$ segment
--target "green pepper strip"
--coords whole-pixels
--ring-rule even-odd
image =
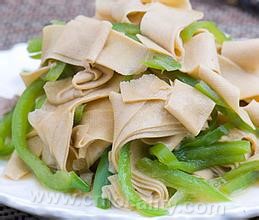
[[[12,122],[13,111],[12,111],[2,116],[4,117],[0,119],[0,154],[1,156],[5,156],[10,154],[13,152],[14,148],[14,147],[11,142],[11,138]]]
[[[256,161],[250,161],[242,164],[237,168],[230,171],[226,173],[222,176],[223,178],[224,179],[228,181],[239,176],[246,174],[253,171],[259,171],[259,160],[254,160]]]
[[[85,108],[85,106],[87,105],[84,104],[80,105],[76,108],[74,118],[74,125],[77,125],[81,122]]]
[[[15,108],[12,121],[12,134],[13,142],[16,151],[19,156],[34,173],[35,175],[41,183],[50,188],[58,191],[62,191],[66,192],[77,189],[87,193],[90,189],[87,183],[77,176],[75,172],[58,171],[54,173],[49,169],[47,165],[30,151],[27,144],[26,137],[29,126],[28,117],[29,112],[33,110],[34,108],[35,99],[39,96],[43,94],[44,81],[40,79],[36,80],[38,81],[33,82],[30,86],[26,88],[19,100]]]
[[[237,113],[231,109],[219,95],[208,86],[205,82],[201,81],[195,85],[195,88],[205,95],[211,99],[217,104],[216,109],[219,111],[228,118],[231,123],[236,127],[240,129],[251,133],[255,133],[255,130],[243,121]]]
[[[157,161],[153,161],[147,158],[145,158],[138,161],[137,166],[138,169],[143,172],[147,175],[151,177],[159,180],[163,182],[166,186],[174,188],[178,190],[182,191],[187,194],[192,195],[199,199],[203,199],[210,202],[229,201],[229,199],[221,192],[212,186],[206,181],[203,179],[186,173],[179,170],[173,170],[164,165]]]
[[[224,115],[233,125],[241,130],[251,133],[252,133],[258,136],[257,130],[253,128],[243,121],[237,113],[231,109],[228,109],[220,106],[216,106],[216,109]]]
[[[140,42],[136,35],[139,34],[140,34],[140,29],[139,25],[137,25],[126,23],[114,23],[112,27],[112,29],[125,34],[127,36],[139,42]]]
[[[46,81],[54,81],[58,80],[58,79],[64,71],[66,66],[66,63],[61,62],[59,61],[55,61],[57,62],[53,64],[46,75],[42,78]]]
[[[189,202],[192,203],[190,202],[195,202],[195,198],[191,195],[189,195],[179,190],[170,198],[170,199],[168,203],[168,207],[172,207],[175,206]]]
[[[215,166],[226,165],[233,164],[239,162],[244,162],[246,159],[244,155],[237,155],[233,156],[218,156],[216,159],[215,157],[202,160],[185,160],[185,162],[190,163],[191,163],[194,168],[196,165],[196,170],[194,171],[200,170],[211,167]]]
[[[254,172],[251,172],[238,176],[228,181],[219,187],[220,190],[225,193],[229,194],[233,193],[233,192],[238,190],[242,190],[249,187],[249,186],[253,184],[257,181],[258,177],[258,173]]]
[[[140,213],[146,216],[160,216],[168,214],[167,210],[152,207],[148,204],[143,201],[138,194],[134,189],[132,182],[130,158],[130,143],[129,143],[124,146],[120,152],[118,169],[118,173],[119,183],[122,191],[129,204]]]
[[[212,144],[208,146],[201,146],[194,148],[189,148],[191,147],[186,148],[182,148],[175,152],[177,156],[178,157],[179,157],[183,160],[205,160],[208,158],[213,158],[223,156],[230,156],[243,155],[251,152],[251,148],[250,143],[249,141],[240,140],[242,141],[223,142],[219,142]]]
[[[250,161],[240,165],[239,167],[232,170],[226,173],[221,177],[218,178],[214,180],[217,185],[219,185],[219,189],[224,192],[230,194],[235,191],[247,188],[249,186],[254,183],[258,178],[259,165],[259,161]]]
[[[193,87],[198,83],[199,83],[199,80],[195,79],[192,77],[186,74],[179,71],[176,71],[167,73],[166,74],[170,79],[171,77],[172,76],[177,79]]]
[[[38,38],[34,38],[28,41],[27,51],[30,53],[30,57],[34,59],[40,59],[42,54],[41,49],[42,51],[42,38],[40,37],[36,37]]]
[[[204,139],[204,140],[211,139],[212,139],[210,143],[209,144],[212,142],[213,143],[219,140],[220,139],[209,137],[210,136],[215,136],[216,137],[221,135],[217,134],[219,135],[213,134],[216,133],[224,133],[225,128],[217,128],[218,124],[218,112],[214,107],[214,109],[211,114],[211,120],[207,121],[209,126],[206,130],[202,130],[196,137],[190,137],[188,136],[183,139],[180,144],[179,147],[180,148],[191,145],[191,143],[195,145],[196,141]],[[215,130],[219,130],[221,131],[213,132],[213,131]],[[228,128],[228,126],[225,127],[227,128],[226,131]],[[206,134],[206,138],[204,137]],[[226,135],[228,132],[225,134]]]
[[[233,164],[233,163],[245,161],[245,156],[243,155],[234,155],[220,156],[222,155],[215,157],[213,154],[211,159],[211,157],[199,159],[195,160],[196,159],[186,159],[185,155],[183,153],[179,152],[177,154],[178,159],[175,156],[165,145],[161,144],[158,144],[150,148],[150,153],[158,158],[159,161],[170,168],[171,169],[177,169],[190,173],[210,167],[220,165],[224,165]],[[241,149],[242,152],[247,152],[251,149]]]
[[[27,51],[30,53],[34,53],[41,52],[42,48],[42,38],[38,37],[34,38],[28,41]]]
[[[209,127],[205,130],[203,130],[198,134],[197,138],[200,138],[200,137],[205,135],[210,132],[215,131],[213,130],[217,129],[218,123],[218,111],[214,108],[211,114],[211,120],[208,121],[208,123]],[[195,140],[196,138],[192,139]]]
[[[36,98],[35,103],[35,109],[40,109],[43,105],[45,102],[47,98],[46,95],[41,95],[43,96],[38,96],[40,97]]]
[[[182,162],[178,161],[178,160],[174,154],[163,144],[159,143],[161,144],[157,144],[150,148],[149,150],[151,154],[152,155],[156,156],[160,162],[168,166],[169,168],[174,169],[179,169],[189,173],[196,171],[197,167],[196,165],[190,163]]]
[[[226,36],[217,26],[214,22],[208,21],[197,21],[199,22],[195,22],[186,27],[181,33],[181,37],[184,43],[188,41],[197,33],[199,29],[206,29],[211,33],[213,34],[218,44],[223,44],[224,41],[228,41],[232,39],[231,38]]]
[[[175,60],[170,56],[164,54],[160,54],[156,53],[158,54],[154,54],[152,58],[144,62],[144,65],[149,68],[157,69],[162,71],[162,72],[166,70],[167,71],[173,71],[177,70],[181,68],[181,64],[177,61]]]
[[[192,147],[207,146],[212,144],[218,141],[223,135],[227,135],[228,134],[230,130],[233,126],[229,124],[224,124],[226,125],[222,125],[215,129],[205,134],[194,139],[194,140],[184,144],[179,147],[181,148]]]
[[[194,86],[194,87],[202,93],[211,99],[219,106],[221,106],[225,108],[229,108],[229,107],[221,97],[213,90],[203,81],[201,81]]]
[[[111,204],[109,200],[107,199],[103,199],[102,196],[102,187],[109,184],[109,182],[108,178],[111,174],[108,169],[109,169],[109,165],[108,156],[109,149],[106,149],[102,155],[99,163],[97,167],[93,185],[93,199],[97,207],[103,209],[107,209],[111,207]]]

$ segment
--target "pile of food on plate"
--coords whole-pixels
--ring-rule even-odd
[[[258,158],[259,114],[259,39],[243,40],[234,40],[219,29],[214,22],[203,20],[203,12],[193,10],[189,0],[96,0],[96,15],[92,17],[79,16],[68,22],[55,20],[43,28],[41,36],[28,42],[28,50],[32,58],[41,59],[41,64],[36,71],[20,73],[26,87],[13,110],[5,114],[0,123],[0,155],[11,155],[5,170],[5,176],[17,181],[31,171],[40,183],[50,189],[65,192],[90,192],[97,207],[107,209],[112,205],[119,208],[129,208],[147,216],[155,216],[166,215],[169,207],[188,202],[219,202],[230,201],[232,193],[248,187],[258,181],[259,162]]]

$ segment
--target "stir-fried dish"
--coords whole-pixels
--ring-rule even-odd
[[[259,129],[259,39],[243,40],[234,40],[218,28],[215,23],[203,20],[203,13],[192,9],[189,0],[96,0],[96,13],[94,17],[79,16],[68,22],[54,20],[43,28],[41,36],[28,41],[28,50],[32,58],[42,60],[39,68],[32,72],[24,72],[20,74],[26,86],[14,109],[4,115],[0,122],[0,155],[10,155],[4,175],[16,181],[31,172],[42,185],[51,189],[64,192],[90,192],[97,207],[105,209],[112,207],[132,209],[145,216],[155,216],[166,215],[169,207],[188,202],[225,202],[231,200],[231,194],[251,186],[258,180],[259,166],[258,147]]]

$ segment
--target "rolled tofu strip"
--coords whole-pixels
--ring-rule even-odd
[[[165,110],[166,109],[177,119],[184,125],[187,130],[191,132],[194,136],[198,135],[209,118],[216,104],[209,98],[198,91],[194,88],[178,80],[175,80],[174,86],[171,94],[165,106]]]
[[[149,9],[143,17],[140,25],[141,33],[145,36],[149,38],[172,54],[173,54],[174,58],[179,59],[183,57],[184,53],[183,43],[180,37],[180,32],[187,26],[195,21],[199,20],[203,17],[203,13],[197,11],[191,10],[182,10],[168,7],[162,4],[158,3],[153,3]],[[155,29],[154,24],[158,24]]]
[[[109,85],[109,83],[105,85],[105,88],[95,89],[95,91],[88,93],[81,97],[72,100],[63,104],[57,105],[53,105],[47,102],[42,108],[35,111],[29,114],[29,121],[35,129],[39,135],[46,146],[48,146],[50,154],[54,157],[58,168],[62,170],[67,170],[67,160],[69,152],[70,145],[74,118],[74,114],[76,107],[82,104],[102,98],[108,97],[110,92],[119,90],[119,80],[116,87]]]
[[[149,177],[138,171],[136,167],[136,164],[138,160],[148,155],[148,147],[140,141],[134,141],[131,145],[131,160],[132,182],[135,189],[142,199],[151,205],[155,206],[160,204],[164,204],[168,201],[169,197],[168,191],[165,185],[161,182],[155,179]],[[116,198],[119,193],[120,197],[119,203],[111,199],[111,201],[116,207],[120,206],[122,208],[130,208],[129,204],[125,200],[122,193],[121,193],[117,174],[109,178],[111,181],[111,185],[103,187],[103,196],[107,198]]]
[[[136,168],[136,164],[138,160],[148,155],[148,147],[140,141],[136,141],[132,143],[130,148],[131,152],[131,167],[133,175],[132,181],[135,188],[142,198],[148,203],[152,205],[164,204],[168,201],[169,197],[168,191],[165,185],[160,181],[147,176],[142,173]]]
[[[211,33],[207,32],[203,32],[198,34],[193,37],[187,42],[184,45],[185,54],[184,56],[183,65],[181,71],[185,72],[190,73],[196,70],[201,65],[209,69],[219,73],[221,71],[220,70],[217,51],[216,44],[214,36]]]
[[[243,69],[248,72],[254,73],[258,75],[259,75],[259,64],[258,60],[259,54],[259,38],[255,39],[242,40],[230,41],[226,41],[222,46],[222,50],[221,54],[231,60],[238,65]]]
[[[72,138],[75,148],[79,149],[79,159],[85,159],[87,168],[89,168],[100,156],[106,148],[112,144],[113,140],[113,120],[114,122],[113,116],[113,112],[111,104],[108,98],[100,99],[99,100],[88,103],[80,124],[73,128],[73,133]]]
[[[130,209],[130,207],[129,203],[126,199],[121,191],[121,188],[119,184],[118,175],[116,174],[109,177],[108,178],[111,184],[102,187],[102,197],[107,199],[111,202],[114,207],[121,209]]]
[[[9,178],[13,180],[18,180],[20,179],[29,173],[30,173],[30,171],[26,164],[21,160],[15,151],[14,151],[9,159],[4,171],[4,175]],[[28,144],[29,148],[35,155],[39,157],[42,153],[43,147],[44,149],[44,144],[42,141],[39,136],[34,136],[28,139]]]
[[[100,71],[101,69],[97,66],[96,69],[91,70],[91,72],[87,74],[88,78],[84,72],[84,79],[80,80],[81,83],[78,83],[78,76],[75,75],[73,78],[68,78],[60,80],[53,82],[47,82],[44,87],[45,92],[48,100],[51,104],[56,105],[63,104],[70,101],[80,97],[87,96],[90,102],[91,101],[96,99],[96,97],[101,98],[106,97],[110,91],[119,91],[119,85],[121,78],[118,74],[114,75],[113,71],[103,67],[102,76],[99,78],[94,78],[94,74],[92,74],[92,71]],[[112,78],[105,83],[104,82],[112,76]],[[83,89],[87,87],[89,89]]]
[[[126,143],[132,140],[144,138],[154,137],[158,137],[171,136],[177,134],[188,133],[184,127],[172,116],[163,108],[165,102],[161,101],[153,101],[139,102],[127,104],[128,103],[123,103],[121,95],[117,93],[110,93],[110,99],[113,107],[114,115],[114,139],[111,157],[114,168],[117,170],[119,152],[122,146]]]
[[[100,66],[92,67],[88,66],[85,70],[79,72],[75,75],[74,76],[72,80],[72,84],[75,89],[83,90],[87,90],[95,88],[103,85],[109,81],[113,77],[114,73],[113,71],[104,67]]]
[[[182,137],[189,132],[177,121],[177,120],[164,109],[164,101],[144,101],[140,102],[124,103],[121,94],[111,92],[110,97],[114,113],[114,132],[113,145],[110,157],[111,162],[115,172],[118,170],[118,161],[120,149],[127,143],[130,141],[145,138],[153,138],[175,136],[179,135]],[[168,198],[167,190],[166,193],[164,186],[154,180],[151,181],[149,177],[144,176],[135,169],[132,169],[133,183],[135,188],[145,200],[150,202],[155,199],[149,195],[154,195],[157,201],[166,201]],[[138,147],[139,150],[146,148],[144,147]],[[179,143],[182,139],[178,139]],[[133,152],[134,157],[137,157]]]
[[[104,21],[100,21],[96,19],[83,16],[78,16],[73,20],[69,22],[62,28],[54,26],[48,26],[43,29],[43,46],[42,65],[49,59],[54,59],[59,60],[66,63],[79,66],[84,66],[86,62],[94,62],[100,53],[103,48],[106,41],[109,35],[112,25],[108,22]]]
[[[96,0],[96,17],[103,20],[108,20],[112,22],[117,22],[128,23],[139,24],[143,16],[147,10],[148,6],[143,4],[140,0],[112,0],[110,1]]]
[[[152,54],[149,49],[140,43],[126,36],[125,34],[112,30],[105,44],[103,49],[99,55],[95,62],[105,67],[107,67],[117,72],[122,75],[129,75],[138,74],[143,72],[147,69],[143,63],[152,56]]]
[[[239,88],[240,92],[240,99],[244,100],[245,99],[249,99],[254,98],[258,99],[259,95],[259,74],[256,74],[250,73],[241,68],[237,65],[227,58],[219,55],[219,59],[221,71],[221,75],[230,82],[238,88]]]
[[[123,102],[121,95],[116,93],[110,93],[110,99],[113,107],[114,115],[114,139],[112,151],[112,163],[117,171],[117,165],[119,153],[120,150],[123,145],[132,140],[146,138],[163,137],[175,135],[179,135],[183,133],[188,133],[178,120],[164,109],[164,101],[155,101],[137,102],[128,104]]]
[[[153,100],[164,100],[164,102],[171,91],[171,86],[153,74],[145,74],[140,78],[126,82],[121,82],[120,85],[120,89],[122,96],[123,102],[126,103],[142,101]]]

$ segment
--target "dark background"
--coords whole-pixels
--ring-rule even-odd
[[[25,42],[32,37],[40,34],[41,28],[51,20],[54,19],[59,19],[67,21],[80,14],[90,16],[94,14],[94,0],[0,0],[0,50],[11,48],[16,43]],[[259,12],[252,14],[237,7],[226,5],[226,1],[222,0],[192,0],[193,8],[203,11],[207,20],[214,20],[223,30],[234,38],[259,38]],[[30,219],[35,219],[37,218],[7,207],[0,205],[0,219],[13,219],[17,220]]]

